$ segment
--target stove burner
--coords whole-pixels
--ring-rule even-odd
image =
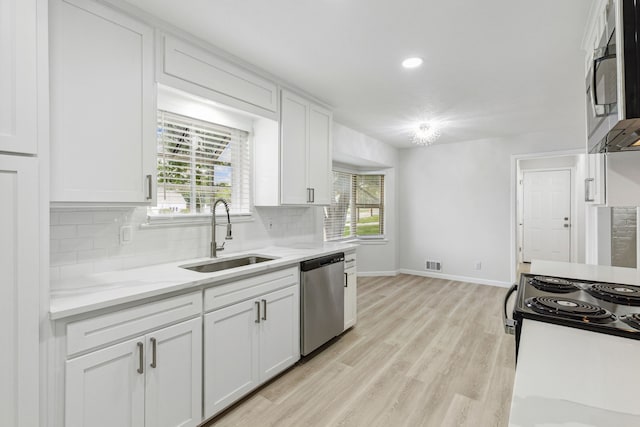
[[[526,299],[525,304],[535,312],[548,315],[563,317],[579,321],[590,323],[607,323],[616,319],[608,310],[592,304],[576,300],[565,298],[542,296],[544,297],[535,297]]]
[[[565,293],[574,292],[580,289],[572,282],[565,279],[558,278],[554,277],[544,276],[535,276],[529,282],[536,288],[540,290],[555,293]]]
[[[624,315],[619,317],[620,319],[621,320],[634,328],[640,330],[640,313],[632,313],[634,314]]]
[[[620,284],[602,283],[597,283],[590,286],[587,290],[592,296],[602,300],[619,304],[633,306],[640,306],[640,287],[636,286]]]

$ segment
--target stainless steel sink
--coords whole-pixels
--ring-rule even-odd
[[[261,255],[251,255],[237,258],[213,260],[195,264],[179,266],[182,268],[201,273],[208,273],[245,266],[260,263],[277,259],[278,258]]]

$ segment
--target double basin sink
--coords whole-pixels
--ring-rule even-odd
[[[181,268],[202,273],[208,273],[220,271],[270,261],[277,259],[277,257],[271,257],[263,255],[249,255],[241,257],[231,258],[215,259],[208,261],[195,264],[184,265],[180,266]]]

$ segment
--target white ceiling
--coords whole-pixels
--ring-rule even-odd
[[[442,123],[441,143],[501,137],[524,133],[563,129],[583,122],[583,54],[580,50],[582,34],[592,0],[241,0],[125,0],[130,3],[195,35],[247,61],[318,97],[333,107],[335,120],[378,139],[402,147],[409,146],[410,128],[419,120],[436,120]],[[403,58],[416,55],[426,59],[422,68],[407,70],[399,66]]]

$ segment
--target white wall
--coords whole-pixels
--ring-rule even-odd
[[[387,275],[396,274],[398,268],[397,263],[398,234],[397,213],[397,176],[398,152],[396,148],[370,137],[338,123],[334,122],[333,131],[333,151],[334,161],[355,169],[370,170],[381,170],[385,175],[385,242],[362,242],[357,249],[359,275]]]
[[[584,146],[582,126],[577,126],[575,131],[521,135],[516,137],[446,144],[400,150],[398,174],[398,186],[401,190],[398,196],[400,232],[399,267],[405,273],[425,274],[425,259],[441,260],[443,267],[442,274],[446,277],[484,283],[507,285],[511,282],[512,217],[511,168],[514,155],[579,149]],[[482,262],[481,270],[474,269],[477,262]]]

